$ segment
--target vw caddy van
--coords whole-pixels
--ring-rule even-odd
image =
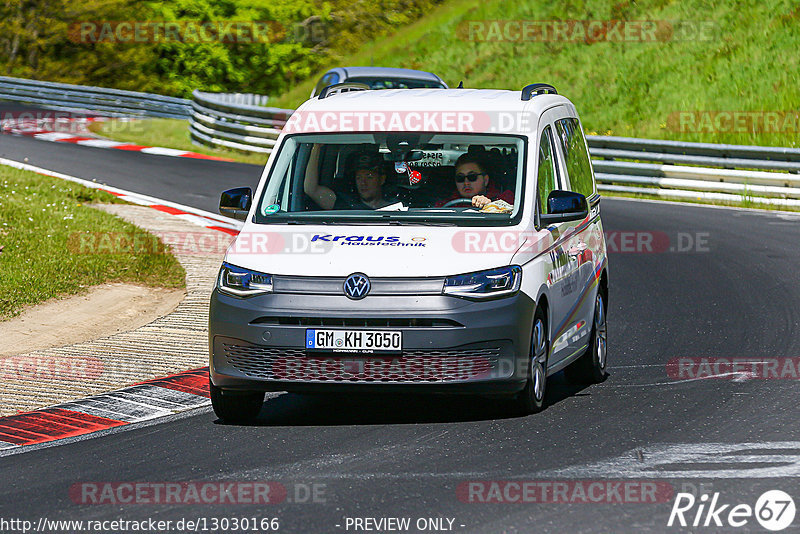
[[[598,195],[584,134],[574,105],[548,84],[531,84],[521,91],[454,89],[369,90],[344,84],[331,86],[301,106],[289,119],[276,142],[256,191],[241,187],[223,192],[219,211],[245,222],[227,252],[211,298],[209,330],[211,402],[222,421],[245,422],[258,416],[266,391],[315,392],[477,394],[503,398],[514,413],[531,413],[544,409],[547,378],[563,369],[568,379],[588,384],[605,379],[607,344],[608,266]]]

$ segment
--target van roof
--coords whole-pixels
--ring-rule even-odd
[[[425,89],[358,90],[329,95],[322,99],[315,97],[302,104],[295,113],[302,112],[318,114],[325,112],[364,112],[375,113],[418,112],[470,112],[490,114],[502,112],[509,113],[528,112],[528,128],[514,128],[515,131],[529,131],[536,128],[538,118],[546,109],[559,105],[566,105],[574,112],[574,107],[570,101],[563,96],[555,94],[536,94],[526,101],[521,99],[521,91],[486,89],[436,89]]]

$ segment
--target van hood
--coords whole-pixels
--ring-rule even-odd
[[[225,259],[230,264],[270,274],[305,276],[346,276],[355,272],[361,272],[371,277],[412,277],[445,276],[476,271],[509,265],[514,254],[527,238],[514,227],[357,226],[309,225],[259,225],[248,222],[228,249]]]

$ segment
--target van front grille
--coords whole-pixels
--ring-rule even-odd
[[[251,321],[251,324],[274,326],[344,327],[355,327],[378,328],[384,327],[401,328],[442,328],[463,327],[463,324],[451,319],[443,318],[348,318],[326,317],[299,317],[277,316],[264,316]]]
[[[437,383],[475,380],[489,377],[497,372],[500,359],[500,348],[494,347],[469,349],[433,350],[407,350],[398,356],[331,355],[307,354],[304,349],[241,345],[222,342],[221,346],[228,364],[247,376],[254,378],[287,381],[361,383]]]

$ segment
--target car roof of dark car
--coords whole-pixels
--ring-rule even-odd
[[[433,73],[410,69],[383,67],[341,67],[347,78],[356,77],[373,77],[396,78],[405,78],[434,81],[442,81],[439,77]]]

